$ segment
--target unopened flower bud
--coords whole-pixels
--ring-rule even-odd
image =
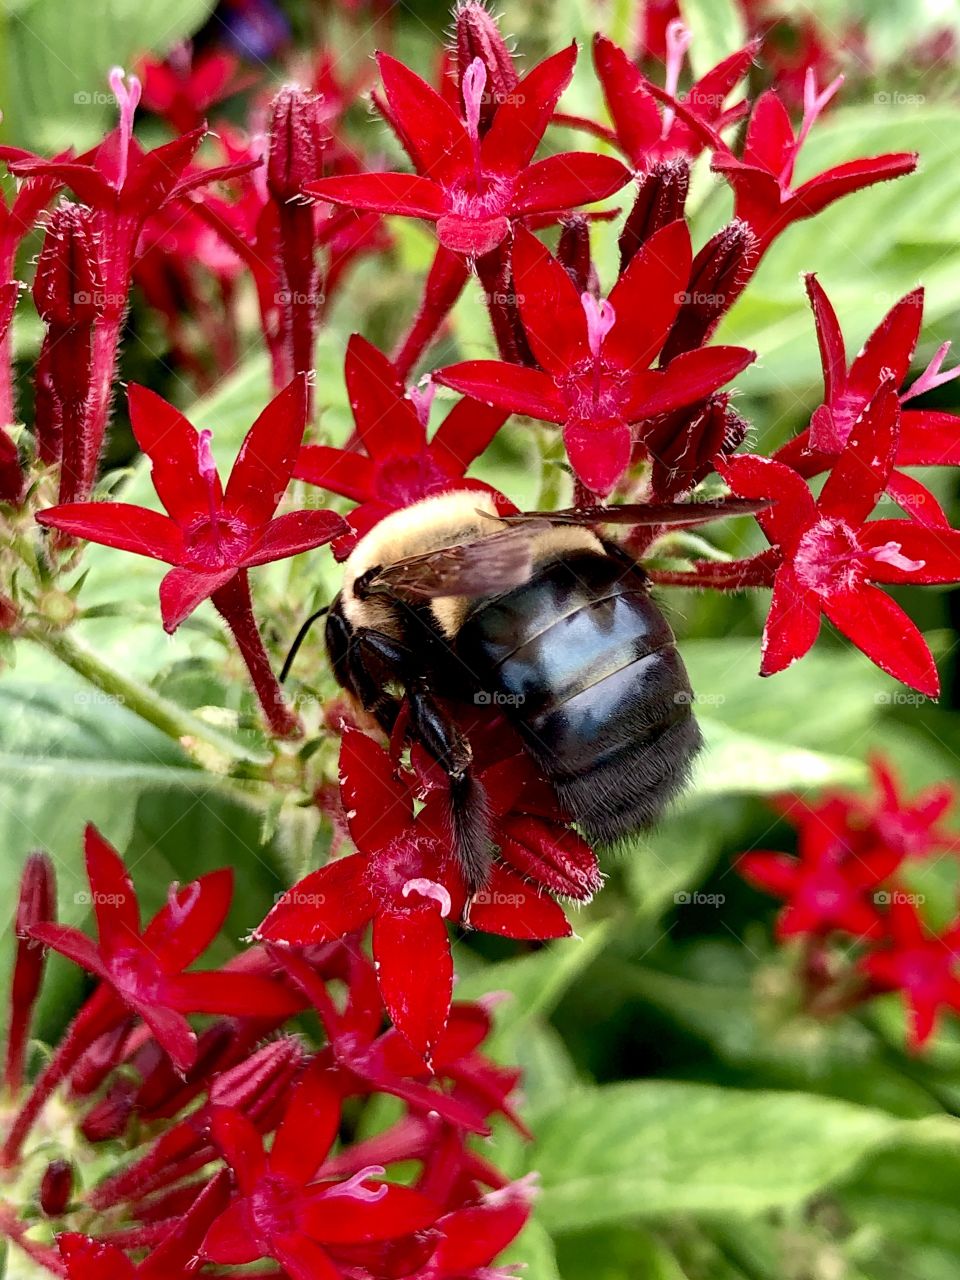
[[[509,832],[501,841],[500,857],[526,879],[554,894],[586,902],[600,889],[602,882],[596,856],[583,839],[570,829],[532,817],[520,817],[510,821]]]
[[[480,106],[477,124],[478,135],[482,137],[491,124],[498,105],[507,101],[516,90],[518,79],[513,57],[493,16],[484,5],[473,0],[467,0],[457,6],[455,14],[456,69],[458,83],[462,86],[469,70],[476,60],[481,61],[486,71],[485,90]]]
[[[262,1105],[265,1099],[271,1097],[278,1084],[285,1088],[303,1062],[304,1052],[301,1043],[293,1037],[284,1037],[266,1045],[252,1054],[243,1062],[219,1075],[210,1090],[210,1105],[233,1108],[248,1113]]]
[[[712,237],[694,258],[686,294],[661,354],[661,364],[665,364],[678,355],[701,346],[710,336],[723,315],[739,295],[756,260],[757,237],[745,222],[736,218]]]
[[[32,927],[55,919],[56,901],[56,886],[53,866],[48,856],[37,851],[28,858],[23,871],[15,920],[16,948],[11,987],[11,1012],[5,1076],[6,1085],[11,1092],[18,1091],[23,1082],[26,1049],[33,1010],[40,990],[45,962],[45,950],[31,938]]]
[[[563,265],[579,293],[587,292],[596,282],[591,261],[589,223],[584,215],[574,214],[564,218],[557,248],[557,259]]]
[[[38,1200],[43,1213],[49,1217],[61,1217],[66,1210],[72,1197],[74,1181],[74,1169],[69,1161],[62,1159],[55,1159],[48,1165],[41,1182]]]
[[[673,499],[689,492],[714,469],[718,459],[734,452],[744,440],[748,429],[748,422],[730,407],[728,394],[720,393],[703,402],[664,416],[643,436],[643,443],[652,461],[651,488],[658,501]]]
[[[267,165],[267,183],[272,198],[282,204],[300,197],[305,184],[321,176],[322,156],[326,135],[322,125],[320,97],[294,84],[284,86],[273,99],[269,112],[269,143]]]
[[[637,252],[655,232],[683,216],[689,187],[690,171],[688,162],[681,156],[657,162],[651,169],[639,176],[637,195],[634,205],[626,219],[619,240],[621,259],[621,271],[625,270]]]
[[[92,1143],[107,1141],[119,1138],[125,1131],[134,1107],[134,1087],[131,1081],[123,1080],[113,1086],[101,1100],[90,1109],[84,1117],[79,1127],[85,1139]]]
[[[77,325],[92,325],[98,313],[98,302],[102,297],[102,287],[92,211],[84,206],[63,201],[53,212],[48,223],[37,266],[32,293],[38,312],[46,325],[64,329]]]

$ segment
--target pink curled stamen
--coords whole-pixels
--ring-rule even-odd
[[[452,906],[451,896],[445,887],[438,883],[427,878],[412,878],[405,882],[401,891],[403,898],[408,898],[411,894],[416,893],[425,898],[435,901],[439,905],[441,918],[446,918],[451,914]]]
[[[388,1191],[388,1187],[384,1184],[376,1188],[369,1188],[363,1185],[368,1178],[384,1178],[386,1170],[383,1166],[372,1165],[364,1168],[348,1179],[331,1188],[327,1193],[327,1198],[345,1197],[366,1203],[374,1203],[382,1200]]]
[[[887,564],[904,572],[915,572],[921,570],[926,564],[926,560],[913,560],[903,555],[901,544],[894,540],[874,549],[872,553],[872,558],[880,563]]]
[[[817,90],[815,70],[807,68],[804,85],[804,110],[802,122],[793,147],[780,176],[781,183],[786,184],[790,182],[796,158],[817,119],[844,83],[844,75],[839,75],[821,91]]]
[[[675,97],[679,83],[680,75],[687,52],[693,40],[692,32],[681,19],[675,19],[668,24],[666,32],[666,67],[664,88],[671,97]],[[666,138],[674,122],[675,113],[672,107],[664,107],[661,138]]]
[[[943,363],[950,350],[952,343],[948,340],[939,347],[926,368],[916,381],[900,396],[901,404],[906,402],[957,378],[960,374],[960,366],[941,373]]]
[[[604,298],[598,299],[588,292],[581,294],[581,302],[586,316],[589,348],[595,359],[599,358],[603,341],[612,328],[616,320],[616,314],[608,299]]]
[[[429,422],[430,411],[437,391],[437,385],[427,376],[422,382],[408,389],[407,396],[414,408],[421,425],[426,428]]]
[[[117,186],[119,190],[124,186],[127,177],[130,145],[132,140],[134,116],[141,97],[141,83],[138,77],[134,75],[126,76],[123,68],[116,66],[109,72],[109,83],[118,105],[120,113],[120,152],[118,165]]]

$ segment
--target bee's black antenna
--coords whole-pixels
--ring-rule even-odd
[[[324,606],[307,618],[298,631],[286,656],[279,677],[280,683],[284,683],[296,657],[313,624],[329,611],[329,606]]]

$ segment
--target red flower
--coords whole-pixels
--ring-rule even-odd
[[[759,851],[743,854],[736,863],[738,871],[754,886],[787,902],[777,921],[777,935],[782,939],[797,936],[824,936],[838,930],[862,939],[883,936],[883,922],[875,904],[874,890],[899,866],[900,856],[881,847],[868,850],[858,849],[847,826],[848,806],[837,798],[804,815],[800,828],[798,857],[776,852]]]
[[[735,192],[735,217],[746,222],[758,237],[760,254],[789,224],[814,215],[842,197],[880,182],[908,174],[916,168],[918,156],[914,153],[894,153],[851,161],[835,166],[794,188],[793,171],[801,148],[820,113],[841,86],[842,76],[818,93],[814,71],[808,70],[805,83],[803,121],[795,134],[786,108],[773,90],[763,94],[754,105],[747,131],[742,158],[737,158],[725,147],[713,157],[712,168],[722,173]]]
[[[900,991],[908,1008],[907,1041],[911,1050],[917,1051],[934,1035],[943,1008],[960,1012],[960,979],[957,974],[960,957],[960,920],[955,921],[940,935],[928,933],[908,894],[893,892],[890,896],[887,923],[890,939],[888,944],[863,957],[859,965],[878,991]]]
[[[489,1270],[494,1261],[520,1233],[530,1216],[533,1187],[529,1181],[525,1180],[493,1191],[474,1203],[455,1210],[438,1219],[434,1227],[443,1237],[430,1262],[411,1276],[409,1280],[494,1280],[494,1273]]]
[[[514,245],[513,260],[518,306],[528,341],[542,369],[534,369],[487,360],[469,361],[440,370],[435,379],[479,400],[532,417],[563,424],[565,446],[575,471],[589,489],[601,495],[609,494],[628,467],[635,436],[642,443],[644,431],[632,432],[630,426],[701,400],[739,373],[754,357],[754,353],[739,347],[702,348],[678,356],[662,369],[650,368],[667,338],[685,295],[692,262],[689,231],[680,220],[655,233],[634,256],[607,298],[599,301],[589,292],[579,296],[565,269],[534,236],[519,228]]]
[[[431,494],[453,489],[473,489],[492,492],[487,484],[464,479],[464,473],[489,444],[507,416],[507,411],[464,399],[451,412],[428,443],[426,429],[430,398],[428,393],[406,393],[393,365],[380,351],[357,333],[349,339],[345,363],[347,388],[358,435],[367,453],[318,445],[305,445],[300,451],[293,475],[360,503],[347,519],[355,536],[337,541],[338,557],[347,553],[355,541],[391,511],[410,505]]]
[[[163,61],[145,60],[140,69],[143,79],[142,102],[147,109],[163,117],[177,133],[182,133],[203,126],[209,109],[251,85],[255,78],[242,72],[239,59],[230,53],[215,49],[194,57],[188,46],[179,46]]]
[[[909,520],[868,520],[889,479],[899,440],[899,406],[895,390],[887,383],[858,420],[816,501],[801,477],[780,462],[753,455],[739,455],[717,465],[736,495],[777,500],[774,506],[756,517],[777,554],[772,574],[773,598],[763,637],[761,673],[770,676],[800,659],[813,645],[819,632],[821,613],[886,672],[932,698],[939,694],[939,678],[934,661],[920,632],[900,607],[873,583],[924,585],[960,581],[960,532],[927,528]]]
[[[186,1070],[195,1059],[197,1038],[183,1014],[189,1013],[226,1014],[268,1018],[289,1016],[301,1006],[277,982],[237,972],[183,972],[205,951],[224,923],[232,894],[232,871],[225,870],[208,875],[172,893],[169,901],[144,930],[141,925],[135,889],[120,857],[92,826],[86,828],[86,865],[99,939],[98,945],[71,926],[44,922],[31,927],[31,936],[94,974],[112,991],[116,1003],[141,1017],[179,1070]]]
[[[633,167],[645,172],[659,162],[677,157],[696,158],[707,144],[704,136],[648,91],[648,80],[622,49],[603,35],[595,35],[593,49],[596,70],[613,124],[613,137]],[[739,120],[748,112],[746,100],[725,108],[726,99],[748,71],[759,43],[754,41],[727,57],[693,84],[682,98],[688,112],[717,132]],[[682,22],[674,19],[667,28],[665,92],[675,96],[691,35]]]
[[[329,177],[307,185],[308,192],[334,203],[384,213],[400,214],[435,222],[441,244],[472,259],[492,251],[507,238],[514,220],[531,215],[554,215],[572,207],[602,199],[619,190],[629,179],[629,172],[612,157],[583,153],[565,153],[530,163],[560,96],[571,80],[577,52],[574,44],[533,67],[519,82],[509,100],[498,106],[491,126],[481,138],[480,120],[488,71],[482,58],[475,58],[463,76],[464,119],[424,80],[387,54],[377,54],[387,102],[380,107],[413,161],[417,174],[377,173]]]
[[[171,633],[209,596],[233,631],[273,731],[285,736],[298,732],[300,722],[286,706],[273,674],[252,614],[247,569],[318,547],[347,529],[343,519],[329,510],[305,510],[274,515],[293,471],[305,425],[307,380],[301,375],[271,401],[248,432],[224,491],[211,455],[209,430],[198,433],[182,414],[150,390],[133,384],[128,391],[132,426],[139,445],[152,461],[154,484],[167,515],[127,503],[101,502],[70,504],[39,512],[37,520],[71,535],[174,564],[160,585],[160,599],[164,628]]]
[[[453,966],[445,921],[461,921],[468,902],[464,884],[451,854],[449,834],[440,837],[432,806],[425,817],[414,821],[414,793],[407,781],[396,778],[388,754],[362,733],[349,729],[343,736],[341,755],[341,798],[357,853],[334,861],[307,876],[283,896],[254,934],[258,939],[300,946],[340,938],[373,922],[373,947],[381,993],[394,1024],[429,1063],[449,1016],[453,981]],[[520,939],[567,936],[571,929],[558,903],[498,863],[484,891],[470,907],[469,923],[478,929]]]
[[[848,368],[844,340],[835,311],[814,274],[806,275],[806,286],[814,314],[824,379],[824,402],[813,414],[809,428],[783,446],[774,456],[806,477],[827,469],[845,446],[856,421],[887,379],[900,388],[908,374],[922,325],[924,292],[921,287],[900,298],[878,325]],[[901,436],[896,455],[897,466],[960,465],[960,419],[949,413],[927,410],[904,410],[901,414]],[[914,478],[895,469],[887,480],[887,492],[910,514],[923,524],[945,526],[949,523],[936,499]],[[924,374],[898,396],[902,404],[960,375],[960,367],[944,373],[939,370],[951,344],[942,344]]]
[[[924,858],[936,852],[957,851],[959,836],[941,826],[941,821],[956,801],[957,787],[948,782],[934,784],[921,791],[911,803],[907,801],[888,762],[876,755],[870,762],[876,794],[870,803],[864,803],[861,797],[854,797],[855,811],[874,838],[889,848],[898,851],[901,857]]]
[[[315,1181],[316,1175],[337,1135],[340,1118],[340,1095],[330,1074],[315,1067],[309,1071],[293,1093],[268,1155],[259,1132],[238,1112],[222,1108],[215,1113],[211,1126],[212,1138],[233,1170],[240,1195],[210,1228],[200,1250],[203,1257],[218,1264],[245,1264],[269,1257],[280,1263],[292,1280],[340,1280],[342,1273],[329,1254],[332,1248],[401,1237],[426,1228],[436,1219],[437,1211],[425,1198],[405,1187],[382,1183],[383,1167],[367,1167],[345,1181]]]

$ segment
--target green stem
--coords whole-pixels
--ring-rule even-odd
[[[119,703],[175,740],[195,759],[209,768],[213,762],[225,770],[238,763],[265,765],[270,764],[270,754],[250,748],[228,735],[222,733],[144,684],[121,673],[116,667],[105,662],[90,649],[68,636],[65,632],[32,626],[23,634]]]

